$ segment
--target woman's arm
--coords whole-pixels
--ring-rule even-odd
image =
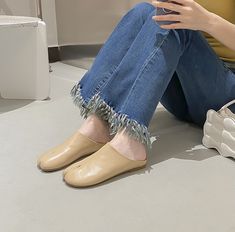
[[[204,31],[208,33],[226,46],[235,51],[235,25],[231,23],[219,16],[209,11],[193,0],[174,0],[177,4],[167,2],[163,2],[153,1],[152,3],[155,7],[159,7],[164,8],[178,12],[180,14],[173,14],[154,16],[152,18],[158,21],[178,21],[177,23],[173,23],[169,25],[160,25],[160,27],[167,29],[188,29]]]
[[[222,43],[229,48],[235,51],[235,25],[229,22],[221,17],[217,15],[212,13],[210,18],[208,22],[208,26],[207,27],[206,32],[213,36],[213,37]]]

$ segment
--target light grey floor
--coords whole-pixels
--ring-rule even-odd
[[[64,46],[60,47],[60,53],[61,59],[63,63],[77,67],[88,70],[92,65],[98,53],[103,45],[102,44],[98,44],[96,45],[80,45]]]
[[[76,81],[87,71],[58,62],[52,65],[50,99],[45,101],[0,100],[0,202],[0,232],[79,232],[104,232],[108,231],[117,232],[123,231],[134,232],[226,232],[235,232],[235,161],[221,157],[215,150],[204,148],[201,144],[202,130],[197,127],[177,120],[160,105],[158,107],[150,125],[151,134],[159,136],[155,142],[145,170],[141,170],[119,176],[95,187],[80,189],[70,188],[62,182],[62,171],[47,174],[38,170],[36,166],[37,157],[46,150],[62,142],[80,127],[82,121],[78,109],[73,104],[69,95],[70,90]]]

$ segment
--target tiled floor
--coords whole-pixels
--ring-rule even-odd
[[[158,107],[150,125],[150,130],[154,135],[158,135],[157,141],[153,142],[153,149],[146,169],[137,171],[119,176],[95,187],[81,189],[69,188],[62,180],[62,171],[47,174],[38,170],[36,166],[37,157],[47,149],[60,143],[78,129],[82,122],[78,109],[73,104],[68,93],[74,84],[87,71],[58,62],[52,64],[50,100],[42,101],[0,100],[0,206],[0,230],[4,232],[70,232],[74,231],[91,232],[104,232],[108,231],[117,232],[123,231],[134,232],[173,232],[235,232],[235,161],[221,157],[215,150],[204,148],[201,144],[202,130],[195,126],[178,121],[160,105]]]

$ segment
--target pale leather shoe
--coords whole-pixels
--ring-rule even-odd
[[[50,149],[44,153],[38,158],[37,165],[41,170],[46,171],[53,171],[58,170],[70,164],[80,158],[83,157],[87,156],[95,152],[105,145],[107,143],[103,143],[97,142],[80,133],[81,132],[76,132],[75,134],[66,140],[61,144],[57,145],[57,146]]]
[[[62,174],[63,176],[63,177],[71,170],[80,166],[84,163],[88,161],[92,156],[89,156],[85,158],[70,165],[66,168],[64,169]]]
[[[147,159],[143,160],[132,160],[120,154],[108,141],[104,146],[90,156],[76,163],[70,168],[69,167],[67,171],[64,176],[64,181],[69,185],[75,187],[85,187],[97,184],[102,182],[113,177],[126,172],[144,168],[147,162]]]

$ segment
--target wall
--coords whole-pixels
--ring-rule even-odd
[[[58,28],[58,41],[60,45],[95,44],[102,44],[110,34],[120,19],[128,10],[132,6],[137,3],[143,1],[137,0],[85,0],[56,0],[57,30]]]
[[[32,0],[0,0],[0,14],[5,15],[10,15],[27,16],[35,16],[36,14],[36,1]]]

